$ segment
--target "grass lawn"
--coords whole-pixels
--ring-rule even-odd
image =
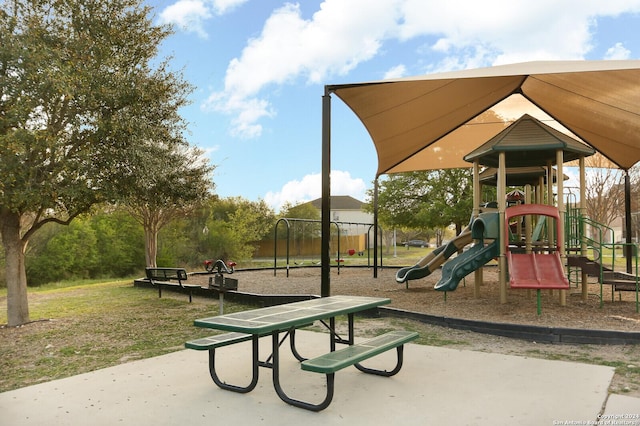
[[[182,349],[185,341],[212,332],[193,327],[193,320],[199,317],[216,315],[219,309],[217,299],[205,300],[198,298],[190,305],[187,295],[166,293],[160,300],[155,290],[134,288],[131,279],[104,283],[76,284],[64,287],[51,285],[29,290],[30,317],[33,323],[17,328],[1,327],[0,333],[0,392],[42,382],[86,372],[132,360],[152,357]],[[7,324],[6,289],[0,291],[0,324]],[[225,312],[230,312],[240,306],[225,302]]]

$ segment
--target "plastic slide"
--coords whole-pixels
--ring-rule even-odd
[[[534,253],[526,254],[519,254],[508,252],[507,257],[511,288],[532,289],[569,289],[569,282],[564,272],[559,252],[539,254]]]
[[[494,258],[499,255],[499,250],[498,239],[486,245],[482,243],[476,243],[468,250],[447,262],[442,269],[442,276],[438,283],[434,286],[435,290],[442,291],[451,291],[455,290],[462,279],[470,273],[478,269]]]
[[[473,241],[470,229],[467,226],[457,237],[445,244],[440,246],[423,258],[416,264],[412,266],[399,269],[395,276],[398,283],[403,283],[409,280],[419,279],[428,276],[447,260],[451,256]]]
[[[569,289],[569,282],[564,272],[559,248],[556,240],[556,245],[550,253],[514,253],[507,248],[506,252],[511,288],[538,289]],[[505,217],[506,224],[513,217],[529,215],[536,215],[549,217],[555,219],[556,229],[556,235],[560,235],[559,220],[560,216],[557,208],[553,206],[536,204],[514,206],[506,210]],[[545,222],[541,218],[539,225]],[[539,233],[538,229],[533,233]]]

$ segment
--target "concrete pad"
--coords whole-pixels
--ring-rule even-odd
[[[336,386],[333,402],[326,410],[316,413],[289,406],[280,400],[273,389],[270,370],[261,368],[258,386],[250,394],[239,394],[219,389],[208,375],[208,353],[186,350],[0,394],[0,425],[83,425],[88,423],[96,425],[171,425],[182,424],[211,426],[221,421],[233,425],[266,424],[306,426],[331,424],[358,425],[378,424],[383,420],[405,425],[445,424],[452,425],[550,425],[568,421],[595,421],[607,399],[607,390],[614,372],[613,368],[566,362],[552,361],[409,344],[405,346],[405,362],[401,373],[391,378],[366,375],[351,367],[336,373]],[[282,367],[281,384],[290,397],[318,402],[324,397],[324,375],[302,371],[286,346],[281,349]],[[218,365],[228,367],[219,370],[222,380],[245,385],[249,380],[250,343],[243,343],[219,349]],[[299,330],[296,341],[303,356],[316,356],[328,350],[328,340],[325,334]],[[395,350],[368,361],[368,366],[391,368],[394,364]],[[265,354],[270,347],[269,338],[261,340],[261,353]],[[618,397],[609,400],[617,403]]]
[[[623,395],[613,394],[609,396],[602,418],[602,420],[612,420],[611,424],[617,424],[612,421],[617,421],[621,425],[625,424],[630,425],[640,425],[640,399]]]

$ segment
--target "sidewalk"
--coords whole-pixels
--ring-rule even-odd
[[[405,361],[402,372],[391,378],[366,375],[351,367],[336,373],[336,390],[332,404],[324,411],[314,413],[287,405],[278,398],[273,389],[270,370],[261,368],[259,385],[250,394],[239,394],[222,390],[214,385],[208,373],[208,357],[206,352],[184,350],[155,358],[131,362],[114,367],[0,394],[0,425],[114,425],[207,425],[223,423],[238,425],[324,425],[328,424],[361,425],[379,424],[381,420],[406,425],[515,425],[594,424],[604,406],[606,415],[625,415],[640,414],[640,399],[614,395],[607,399],[607,389],[614,373],[614,368],[409,344],[405,348]],[[324,376],[302,371],[287,349],[282,349],[281,383],[290,396],[310,399],[323,397]],[[234,382],[248,381],[249,342],[219,349],[218,365],[228,364],[228,378]],[[314,356],[325,351],[327,344],[326,334],[299,330],[297,341],[303,355]],[[387,360],[392,364],[396,353],[388,353],[369,361],[369,365]],[[271,346],[263,343],[261,349]]]

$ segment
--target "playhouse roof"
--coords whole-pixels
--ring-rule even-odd
[[[478,161],[482,165],[492,167],[499,167],[499,153],[505,152],[506,167],[514,167],[545,166],[550,163],[555,165],[558,150],[562,150],[564,154],[564,162],[575,160],[582,156],[589,156],[594,154],[595,150],[589,146],[541,122],[528,114],[524,114],[519,119],[470,153],[464,156],[464,160],[470,162]]]
[[[514,186],[537,185],[541,176],[546,184],[546,176],[547,172],[545,168],[541,166],[535,166],[531,167],[506,168],[506,186]],[[489,167],[483,170],[480,174],[480,182],[485,185],[497,186],[497,181],[498,169]],[[552,171],[553,182],[555,183],[557,178],[557,172],[554,168]],[[569,176],[563,175],[563,180],[568,180]]]
[[[377,174],[470,166],[463,157],[499,133],[516,118],[526,112],[550,125],[569,132],[598,151],[615,165],[626,170],[640,160],[640,60],[623,61],[572,61],[532,62],[372,82],[326,86],[326,93],[334,93],[350,107],[362,122],[373,140],[378,156]],[[504,117],[514,117],[505,121]]]

